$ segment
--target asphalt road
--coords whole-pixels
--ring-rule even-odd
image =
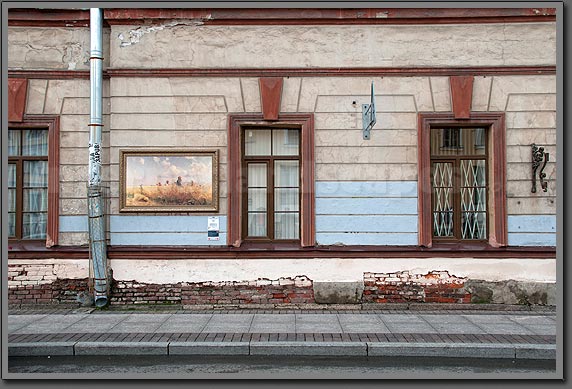
[[[364,378],[414,378],[418,377],[445,378],[505,378],[557,378],[554,361],[538,360],[474,359],[426,358],[388,358],[358,357],[346,358],[324,357],[289,358],[279,357],[241,357],[142,356],[136,357],[74,356],[70,357],[9,357],[8,373],[23,373],[30,374],[30,378],[37,373],[60,373],[62,379],[71,374],[79,374],[84,378],[104,377],[119,378],[143,378],[150,374],[157,375],[157,378],[345,378],[349,379]]]

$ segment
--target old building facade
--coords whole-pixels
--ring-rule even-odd
[[[101,146],[98,154],[105,197],[106,248],[109,304],[155,304],[265,306],[334,303],[450,303],[555,304],[556,250],[556,9],[443,9],[209,9],[103,9],[103,119]],[[9,304],[89,303],[91,281],[87,187],[90,158],[90,10],[9,10],[8,55],[9,123],[2,129],[8,140],[9,240],[8,278]],[[365,138],[363,105],[372,103],[372,82],[377,122]],[[540,164],[533,170],[533,144],[543,149],[548,158],[538,153]]]

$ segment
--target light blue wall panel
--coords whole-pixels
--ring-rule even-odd
[[[171,232],[167,233],[115,233],[111,234],[110,245],[137,245],[152,246],[156,245],[179,246],[208,246],[210,245],[215,246],[226,245],[226,234],[221,232],[219,241],[207,241],[207,234],[206,230],[202,233],[175,233]]]
[[[556,233],[508,233],[508,242],[509,246],[556,246]]]
[[[316,192],[316,197],[417,197],[417,181],[397,181],[367,182],[340,182],[324,181],[322,182],[316,182],[315,186]]]
[[[512,215],[508,217],[508,233],[522,233],[545,232],[556,232],[556,215]]]
[[[372,215],[382,215],[386,214],[399,215],[417,215],[417,210],[418,204],[417,198],[316,198],[316,215],[349,215],[353,214]]]
[[[345,216],[332,216],[318,215],[316,218],[316,230],[318,233],[323,232],[410,232],[417,233],[418,219],[417,215],[398,216],[390,215],[368,216],[357,215]]]
[[[193,232],[206,233],[207,230],[208,216],[174,216],[122,215],[110,216],[110,230],[112,233],[135,232]],[[226,216],[219,216],[219,223],[220,232],[226,232],[227,222]]]
[[[343,244],[348,245],[418,245],[418,238],[416,233],[316,233],[316,239],[319,245]]]
[[[87,215],[71,215],[69,216],[59,216],[59,232],[88,232],[88,219]]]

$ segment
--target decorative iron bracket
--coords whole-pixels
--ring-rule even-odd
[[[546,165],[549,160],[549,153],[545,152],[543,147],[539,147],[534,144],[531,145],[532,151],[532,187],[531,192],[536,194],[536,174],[539,167],[542,162],[543,162],[542,166],[538,174],[541,186],[544,192],[547,192],[547,187],[548,183],[544,180],[546,177],[546,173],[543,172]]]
[[[372,80],[371,89],[370,104],[362,104],[362,114],[363,136],[363,140],[370,140],[370,132],[376,122],[376,113],[375,102],[374,85]]]

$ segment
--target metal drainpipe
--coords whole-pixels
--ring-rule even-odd
[[[105,226],[103,200],[103,194],[101,186],[101,143],[103,122],[102,121],[102,65],[103,59],[102,40],[102,10],[98,8],[90,8],[90,15],[91,48],[90,57],[90,78],[91,84],[90,97],[89,152],[88,212],[89,220],[89,231],[90,253],[94,275],[94,297],[96,307],[102,307],[108,304],[107,288],[107,250],[105,236]]]

